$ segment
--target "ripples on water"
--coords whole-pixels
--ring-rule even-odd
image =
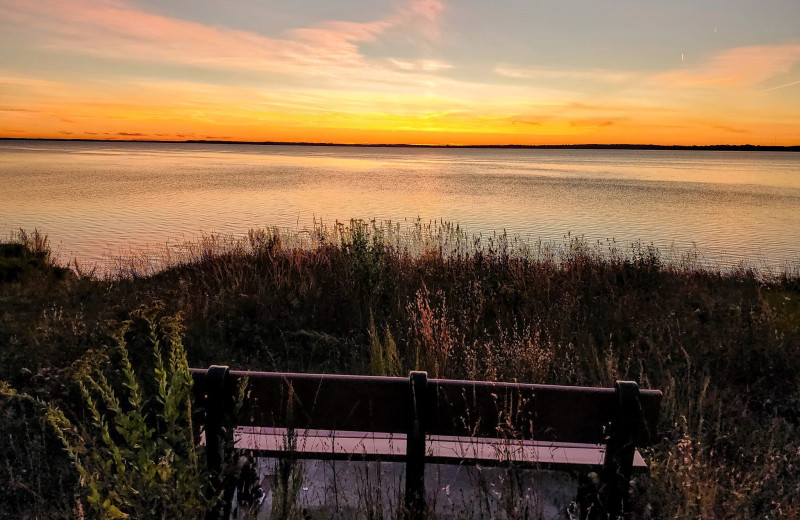
[[[469,233],[487,235],[504,230],[525,240],[562,243],[565,235],[583,236],[587,242],[652,243],[673,256],[692,250],[708,265],[728,266],[743,261],[754,266],[779,269],[800,259],[800,154],[785,152],[647,151],[619,150],[529,150],[370,148],[186,144],[48,142],[7,141],[0,143],[0,175],[4,187],[0,207],[0,232],[36,228],[48,234],[65,257],[98,264],[127,251],[156,250],[211,233],[242,235],[250,228],[278,227],[296,231],[312,227],[315,219],[329,222],[354,218],[400,221],[420,219],[456,222]]]

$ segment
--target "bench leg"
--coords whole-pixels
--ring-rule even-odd
[[[223,462],[227,455],[226,450],[233,446],[233,433],[226,420],[226,415],[230,413],[232,396],[228,374],[229,370],[228,366],[221,366],[213,365],[208,369],[204,388],[206,416],[205,425],[206,449],[206,457],[210,480],[210,496],[223,496],[218,506],[208,511],[207,518],[212,519],[227,518],[230,514],[232,492],[225,488],[226,479],[222,471]]]
[[[611,427],[611,431],[607,441],[604,465],[601,474],[600,493],[601,509],[604,513],[603,518],[618,519],[626,512],[628,499],[628,491],[632,470],[635,451],[635,442],[641,419],[641,411],[639,403],[639,392],[637,383],[629,381],[617,381],[615,385],[617,400],[617,408]]]
[[[411,371],[410,376],[410,390],[411,408],[413,415],[407,438],[406,475],[405,503],[408,520],[415,520],[423,518],[425,510],[424,480],[425,468],[425,448],[427,405],[426,399],[427,395],[427,372]]]

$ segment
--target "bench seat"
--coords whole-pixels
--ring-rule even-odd
[[[604,464],[605,446],[594,444],[582,444],[514,439],[504,439],[435,435],[429,435],[426,440],[426,463],[441,464],[503,466],[510,463],[521,468],[593,471]],[[288,456],[305,459],[404,462],[406,458],[406,434],[299,429],[295,431],[295,444]],[[287,457],[287,429],[266,427],[237,427],[234,433],[235,448],[252,451],[261,456],[278,457]],[[637,449],[634,455],[633,473],[647,473],[647,465]]]

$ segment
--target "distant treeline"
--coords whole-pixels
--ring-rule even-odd
[[[459,148],[496,149],[610,149],[633,150],[702,150],[725,151],[773,151],[800,152],[800,145],[789,146],[755,145],[750,144],[738,145],[721,144],[717,145],[666,145],[644,144],[594,144],[522,145],[516,144],[494,145],[436,145],[414,144],[369,144],[347,143],[306,142],[260,141],[208,140],[184,140],[180,141],[137,139],[55,139],[33,138],[16,138],[0,137],[0,140],[51,141],[90,142],[134,142],[182,144],[231,144],[254,145],[309,146],[332,146],[355,147],[427,148]]]

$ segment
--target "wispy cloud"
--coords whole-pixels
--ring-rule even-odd
[[[25,27],[26,37],[35,38],[38,45],[51,50],[119,59],[174,63],[199,67],[248,70],[299,76],[353,76],[375,66],[368,63],[359,50],[358,44],[375,40],[391,31],[405,31],[422,37],[435,36],[439,16],[445,6],[438,0],[414,0],[383,19],[361,23],[338,21],[325,22],[312,27],[289,30],[284,37],[274,38],[255,33],[171,18],[140,10],[121,0],[38,0],[34,2],[21,2],[14,0],[0,0],[3,16],[0,26],[12,31],[16,27]],[[428,72],[442,68],[423,67],[419,69]]]
[[[732,133],[740,134],[749,133],[749,131],[741,128],[724,125],[714,125],[713,127],[717,129]]]
[[[783,45],[739,47],[727,50],[710,58],[697,67],[671,71],[656,75],[653,79],[654,83],[672,86],[694,87],[699,86],[714,86],[718,85],[739,87],[756,85],[779,74],[789,72],[800,60],[800,44],[787,44]]]
[[[641,72],[599,69],[570,69],[535,67],[522,67],[506,63],[499,63],[493,71],[500,76],[517,79],[549,81],[577,81],[591,83],[602,83],[626,85],[634,87],[646,87],[650,89],[684,87],[751,87],[790,71],[800,62],[800,44],[786,44],[782,45],[738,47],[726,50],[710,57],[697,66],[671,70],[653,74]],[[776,90],[800,84],[799,80],[761,90],[763,91]]]
[[[800,80],[796,81],[772,87],[764,89],[762,89],[762,92],[772,91],[781,89],[797,85],[800,85]]]
[[[567,80],[588,81],[610,83],[623,83],[642,76],[640,74],[627,71],[622,71],[598,69],[589,69],[585,70],[577,69],[564,69],[533,67],[522,67],[516,66],[506,63],[499,63],[495,68],[495,72],[500,75],[505,77],[522,79],[561,80]]]
[[[0,70],[0,92],[7,94],[11,91],[23,90],[30,88],[47,88],[56,89],[65,85],[56,81],[48,80],[35,77],[17,74],[10,71],[6,71]]]
[[[0,107],[0,112],[9,112],[30,113],[37,113],[40,111],[36,110],[29,109],[23,108],[16,108]]]
[[[393,66],[400,70],[407,71],[416,71],[433,72],[450,69],[454,67],[453,65],[442,61],[429,59],[413,60],[404,60],[392,58],[388,58],[388,62]]]

